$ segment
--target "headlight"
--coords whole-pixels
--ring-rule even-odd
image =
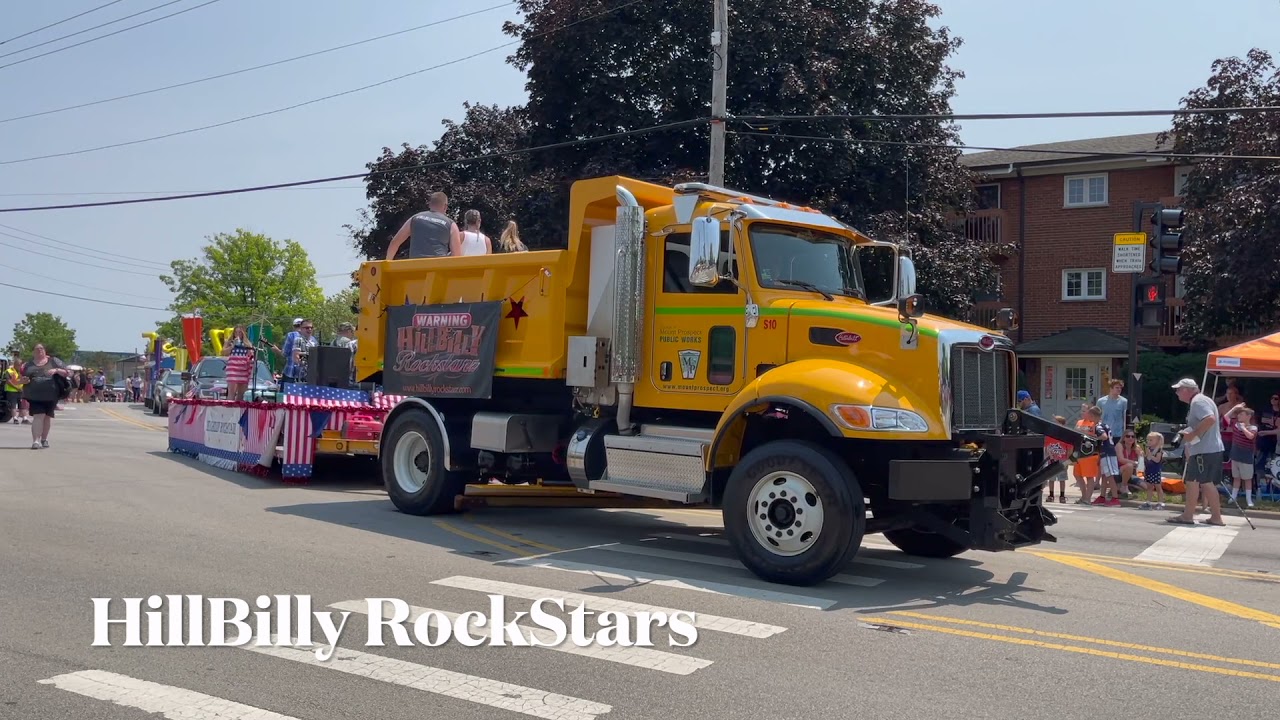
[[[164,396],[166,399],[170,399],[174,397],[174,395],[173,391],[167,390],[164,392]]]
[[[916,432],[928,432],[928,424],[921,416],[913,412],[900,409],[871,406],[838,404],[831,406],[830,412],[841,424],[850,429],[863,431]]]

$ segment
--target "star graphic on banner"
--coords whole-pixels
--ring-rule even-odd
[[[519,320],[522,318],[528,317],[528,313],[523,309],[524,297],[518,300],[511,299],[511,311],[504,317],[513,319],[516,329],[518,329]]]

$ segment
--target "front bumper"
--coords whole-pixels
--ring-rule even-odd
[[[892,525],[917,528],[940,534],[973,550],[1002,551],[1057,540],[1047,529],[1058,521],[1042,504],[1042,488],[1063,470],[1063,462],[1044,458],[1046,436],[1071,447],[1074,458],[1095,454],[1096,441],[1085,435],[1013,408],[999,432],[965,433],[954,438],[960,446],[945,456],[923,460],[892,461],[887,492],[891,502],[909,504],[910,509],[899,516]]]

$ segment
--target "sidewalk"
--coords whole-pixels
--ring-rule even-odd
[[[1072,469],[1069,469],[1066,490],[1067,502],[1063,504],[1056,501],[1057,483],[1054,484],[1055,502],[1051,503],[1046,502],[1044,506],[1051,511],[1056,507],[1074,505],[1081,497],[1080,489],[1075,485],[1075,478]],[[1255,518],[1280,519],[1280,511],[1256,509],[1250,509],[1245,506],[1243,492],[1239,499],[1249,516]],[[1145,495],[1141,490],[1131,489],[1130,499],[1126,500],[1122,494],[1121,507],[1130,508],[1137,508],[1141,506]],[[1221,495],[1223,515],[1240,516],[1239,512],[1227,497]],[[1176,513],[1183,512],[1184,504],[1176,504],[1166,503],[1163,512]],[[1047,489],[1044,497],[1047,499]],[[1204,514],[1202,509],[1199,514]]]

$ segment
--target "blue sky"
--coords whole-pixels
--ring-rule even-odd
[[[74,193],[207,190],[357,172],[385,146],[427,143],[439,137],[442,118],[458,118],[463,101],[516,105],[524,100],[523,76],[504,63],[510,48],[377,88],[280,114],[154,142],[61,158],[9,164],[5,161],[120,142],[216,123],[368,84],[509,42],[499,28],[517,15],[511,3],[499,10],[308,60],[166,92],[38,118],[0,124],[0,207],[139,197],[135,195],[68,195]],[[1207,78],[1212,60],[1257,46],[1279,53],[1280,1],[1236,0],[1226,3],[1135,0],[1052,2],[1045,0],[941,0],[942,23],[966,41],[951,63],[966,74],[952,108],[958,113],[1169,108]],[[322,189],[277,191],[218,198],[107,208],[0,214],[0,224],[48,237],[27,242],[0,234],[0,282],[99,299],[164,308],[168,293],[146,264],[98,263],[103,255],[129,263],[194,257],[207,236],[241,227],[300,242],[308,251],[327,293],[339,290],[358,262],[342,225],[356,222],[365,201],[359,181],[346,181]],[[157,87],[302,54],[496,5],[502,1],[374,0],[362,4],[336,0],[222,0],[169,20],[0,70],[0,119]],[[81,348],[130,351],[165,313],[55,297],[0,286],[0,347],[24,312],[52,311],[74,327]],[[962,135],[967,144],[1002,146],[1159,130],[1167,123],[1161,118],[966,123]],[[106,0],[50,0],[0,5],[0,40],[100,5]],[[1,46],[0,55],[161,4],[162,0],[124,0],[104,10]],[[185,0],[163,9],[27,53],[0,57],[0,65],[205,2]],[[72,249],[66,243],[94,248],[95,254]],[[732,41],[749,42],[740,31]]]

